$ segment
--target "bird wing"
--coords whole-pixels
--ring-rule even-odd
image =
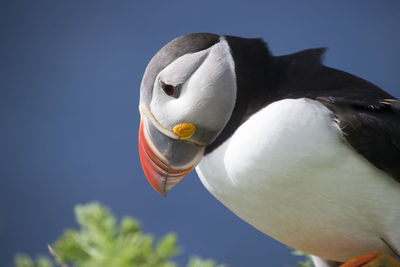
[[[341,129],[344,134],[345,141],[370,162],[378,168],[384,171],[400,182],[400,101],[396,99],[382,99],[378,100],[373,103],[358,99],[351,99],[343,97],[319,97],[318,100],[335,113],[336,120]]]
[[[321,58],[325,49],[309,49],[282,58],[288,65],[286,77],[289,82],[281,88],[279,98],[298,97],[307,97],[320,101],[334,113],[338,124],[342,130],[345,141],[375,166],[389,174],[400,182],[400,101],[373,84],[363,79],[343,71],[327,67],[321,64]]]

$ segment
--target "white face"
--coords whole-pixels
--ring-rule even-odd
[[[172,131],[173,127],[178,124],[184,122],[193,123],[196,127],[196,133],[188,140],[200,144],[206,145],[211,142],[224,127],[228,121],[235,105],[237,87],[236,82],[234,62],[230,50],[229,46],[225,39],[221,38],[220,42],[205,50],[190,54],[186,54],[178,58],[162,70],[157,76],[153,86],[153,93],[150,105],[150,111],[158,122],[165,128]],[[175,86],[180,85],[180,93],[178,98],[167,95],[160,86],[159,81]]]

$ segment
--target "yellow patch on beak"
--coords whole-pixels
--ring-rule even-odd
[[[196,126],[190,123],[184,122],[174,126],[173,130],[175,134],[179,137],[180,140],[185,140],[190,138],[191,137],[192,137],[196,130]]]

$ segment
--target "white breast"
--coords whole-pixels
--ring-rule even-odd
[[[379,238],[383,238],[396,248],[400,249],[400,184],[383,172],[377,169],[345,143],[340,130],[335,122],[331,112],[319,102],[307,99],[286,99],[269,105],[254,115],[236,130],[233,136],[217,149],[203,158],[196,170],[202,182],[213,195],[240,217],[261,231],[288,245],[304,251],[330,260],[343,261],[373,250],[390,251]]]

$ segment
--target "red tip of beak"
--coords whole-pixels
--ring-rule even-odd
[[[173,169],[168,163],[162,156],[158,155],[157,150],[154,146],[152,142],[150,137],[145,133],[144,124],[142,120],[140,124],[139,137],[139,153],[142,167],[147,178],[150,183],[154,189],[162,195],[166,196],[167,192],[180,182],[193,168],[193,167],[181,170]]]

